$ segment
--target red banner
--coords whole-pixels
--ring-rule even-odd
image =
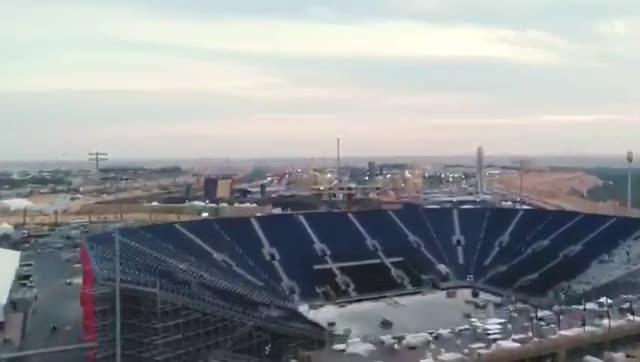
[[[86,342],[96,342],[96,326],[95,305],[92,291],[94,286],[94,277],[89,254],[84,244],[80,248],[80,256],[82,267],[82,282],[80,294],[80,301],[83,312],[83,322],[84,338]],[[95,350],[90,350],[87,354],[87,360],[90,362],[96,362],[96,355]]]

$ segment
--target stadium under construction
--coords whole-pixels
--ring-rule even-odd
[[[611,312],[627,320],[634,301],[627,296],[624,302],[605,299],[605,305],[579,302],[607,291],[612,299],[616,278],[630,260],[639,256],[640,219],[537,209],[472,207],[468,208],[432,208],[407,204],[395,210],[340,211],[273,214],[253,217],[204,219],[127,228],[91,236],[80,251],[83,265],[82,305],[86,340],[98,342],[89,359],[96,361],[279,361],[288,360],[337,361],[386,360],[391,361],[450,360],[514,360],[538,354],[517,355],[533,340],[559,341],[550,337],[565,334],[570,340],[576,327],[601,342],[597,329],[606,314],[610,331],[622,328],[617,337],[638,335],[640,324],[611,325]],[[480,320],[470,313],[457,325],[434,325],[429,306],[444,288],[470,294],[466,304],[483,305],[488,299],[499,308],[490,319]],[[366,323],[349,321],[369,307]],[[513,348],[513,358],[506,358],[499,347]],[[560,297],[567,304],[550,308]],[[365,349],[349,355],[344,352],[351,348]],[[571,301],[579,303],[578,309],[569,307]],[[454,312],[463,315],[464,306]]]

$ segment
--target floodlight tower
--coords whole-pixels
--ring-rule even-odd
[[[632,203],[632,165],[634,157],[634,154],[630,149],[627,153],[628,170],[628,174],[627,195],[627,211],[629,212],[631,211]]]
[[[89,161],[90,161],[95,163],[96,172],[100,172],[99,171],[100,162],[109,160],[108,159],[108,153],[104,152],[97,151],[95,152],[90,152],[89,155]]]

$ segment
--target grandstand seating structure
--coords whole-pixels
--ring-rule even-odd
[[[397,210],[380,210],[294,213],[241,218],[206,219],[119,229],[121,287],[163,296],[164,303],[174,307],[189,303],[187,312],[177,312],[176,318],[187,314],[227,316],[245,323],[233,331],[214,329],[229,335],[245,335],[265,343],[254,344],[251,351],[229,337],[216,344],[204,342],[211,334],[198,332],[198,338],[177,337],[169,349],[182,351],[185,360],[203,351],[224,351],[249,355],[266,360],[263,347],[267,346],[274,360],[291,351],[272,351],[272,339],[296,341],[295,346],[322,343],[324,328],[304,318],[296,309],[300,303],[321,303],[340,299],[369,298],[392,293],[404,293],[461,283],[498,290],[515,291],[524,295],[543,296],[555,287],[587,271],[600,257],[629,242],[636,242],[640,227],[640,219],[583,214],[577,212],[530,209],[474,208],[423,208],[412,204]],[[89,238],[86,247],[97,285],[109,285],[115,281],[114,234],[98,234]],[[123,346],[138,360],[180,360],[175,354],[152,354],[143,347],[144,339]],[[175,331],[167,327],[149,336],[156,343]],[[149,313],[147,323],[161,325]],[[133,309],[127,312],[141,318]],[[131,302],[145,298],[132,297]]]

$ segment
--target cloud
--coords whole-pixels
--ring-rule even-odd
[[[32,69],[28,72],[6,71],[0,84],[0,91],[33,91],[78,90],[165,91],[188,90],[226,90],[230,93],[255,89],[265,89],[282,85],[284,81],[257,66],[244,65],[218,61],[214,62],[199,61],[173,55],[161,55],[132,51],[123,53],[113,52],[90,52],[74,51],[59,55],[51,63]]]
[[[342,134],[351,153],[425,154],[460,153],[470,145],[484,144],[494,152],[555,152],[572,148],[599,151],[633,143],[640,136],[632,127],[638,124],[640,87],[633,80],[640,50],[637,1],[621,0],[614,5],[596,0],[538,1],[489,0],[478,3],[461,0],[328,0],[321,2],[279,0],[230,2],[221,0],[198,1],[144,0],[127,1],[63,0],[38,4],[9,0],[3,2],[3,20],[0,24],[0,112],[6,139],[0,146],[2,157],[38,157],[60,153],[81,155],[95,145],[118,155],[137,154],[142,149],[146,156],[242,155],[246,156],[331,153],[334,136]]]
[[[596,23],[593,28],[595,38],[601,45],[601,52],[608,55],[610,59],[616,59],[620,63],[625,62],[637,62],[640,58],[640,14],[633,16],[634,15],[609,18]]]
[[[566,42],[552,35],[532,30],[522,32],[492,27],[463,24],[434,24],[409,21],[387,21],[347,23],[325,23],[287,20],[251,19],[242,18],[205,23],[192,23],[160,20],[125,22],[102,30],[107,35],[163,44],[177,44],[220,51],[259,55],[270,54],[289,56],[318,56],[343,58],[358,57],[422,58],[459,57],[494,58],[523,63],[555,63],[565,60],[564,48],[568,46]]]
[[[132,128],[125,142],[111,143],[112,152],[123,154],[135,152],[135,145],[143,143],[158,147],[170,144],[173,157],[232,155],[236,157],[284,157],[290,155],[313,157],[333,154],[335,137],[342,137],[344,156],[391,155],[443,155],[472,153],[475,146],[482,144],[490,154],[549,153],[608,153],[618,151],[623,152],[640,134],[638,128],[623,128],[629,124],[624,122],[588,123],[577,123],[573,121],[551,122],[543,116],[519,119],[444,119],[419,117],[402,114],[390,119],[387,114],[368,113],[366,117],[346,120],[339,115],[329,113],[295,114],[264,114],[236,119],[230,118],[216,122],[204,120],[194,120],[156,129],[149,127]],[[103,144],[121,135],[121,128],[106,125],[97,132]],[[616,141],[615,146],[605,141],[614,137]],[[230,139],[243,142],[224,142]]]
[[[607,36],[612,36],[610,35],[619,36],[625,36],[628,32],[630,27],[627,20],[623,19],[612,19],[600,23],[596,25],[596,30],[601,34]]]
[[[555,124],[562,123],[574,124],[589,123],[599,123],[606,122],[610,124],[640,124],[640,117],[624,114],[561,114],[557,115],[543,115],[538,118],[539,121]]]

